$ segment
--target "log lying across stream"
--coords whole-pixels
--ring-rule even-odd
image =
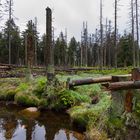
[[[112,80],[112,76],[108,76],[106,77],[92,78],[81,79],[75,80],[70,81],[70,79],[68,79],[67,86],[69,88],[71,88],[75,86],[87,85],[97,83],[111,82]]]

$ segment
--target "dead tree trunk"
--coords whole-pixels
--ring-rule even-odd
[[[134,36],[134,5],[133,0],[131,0],[131,14],[132,28],[132,41],[133,55],[133,67],[137,66],[136,65],[136,59],[135,61],[136,58],[135,53],[135,49]]]
[[[136,7],[136,26],[137,40],[137,52],[136,50],[137,54],[136,53],[137,60],[137,67],[139,67],[139,26],[138,13],[138,1],[137,0],[135,1]]]
[[[34,52],[33,37],[33,25],[32,20],[28,22],[29,26],[29,28],[27,32],[27,45],[26,43],[27,47],[26,45],[25,47],[25,51],[27,51],[28,52],[24,52],[27,53],[27,72],[26,76],[27,80],[28,80],[32,79],[31,68],[33,67],[34,61]],[[26,50],[26,46],[27,48],[27,50]]]
[[[87,85],[91,84],[100,83],[107,82],[111,82],[112,81],[112,77],[110,76],[106,77],[94,78],[83,79],[75,80],[70,81],[68,78],[69,83],[68,81],[67,85],[68,83],[67,87],[71,88],[75,86]]]
[[[115,55],[115,59],[114,57],[115,64],[115,68],[117,68],[117,0],[115,0],[115,25],[114,38],[114,45],[115,49],[114,47],[115,53],[114,51]]]
[[[25,38],[24,36],[25,40],[24,39],[25,42],[25,65],[27,68],[27,33],[25,31]]]
[[[108,40],[109,38],[108,42],[109,40],[108,45],[108,66],[110,69],[111,65],[111,38],[110,40],[111,32],[111,19],[109,22],[109,29]]]
[[[102,71],[103,65],[103,30],[102,17],[102,0],[100,0],[100,42],[101,40],[100,45],[100,68]]]
[[[53,60],[54,55],[53,55],[54,53],[53,52],[54,50],[52,44],[52,12],[50,8],[48,6],[46,9],[46,54],[45,52],[46,56],[46,63],[47,73],[47,77],[48,81],[51,81],[49,82],[53,81],[54,77],[54,60],[53,62],[54,58]]]
[[[10,0],[9,3],[9,16],[8,29],[8,39],[9,53],[9,64],[11,64],[11,23],[12,9],[12,1]]]
[[[126,81],[124,82],[120,82],[110,83],[108,88],[111,90],[121,90],[134,89],[140,89],[140,81]]]

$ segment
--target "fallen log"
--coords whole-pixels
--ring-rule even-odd
[[[127,81],[123,82],[118,82],[112,83],[108,83],[108,89],[111,90],[121,90],[134,89],[140,89],[140,81]]]
[[[69,78],[67,82],[67,87],[71,88],[75,86],[87,85],[92,84],[99,83],[108,82],[112,81],[112,76],[107,76],[109,77],[105,77],[93,78],[81,79],[69,81],[71,80]]]

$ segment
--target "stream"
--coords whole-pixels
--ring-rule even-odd
[[[15,105],[11,105],[13,104],[6,105],[3,103],[4,104],[0,104],[0,140],[84,140],[84,135],[80,132],[72,127],[72,125],[69,116],[65,114],[53,112],[51,111],[45,111],[40,113],[39,117],[35,118],[32,115],[31,117],[27,116],[21,115],[20,111],[26,108],[18,107]]]

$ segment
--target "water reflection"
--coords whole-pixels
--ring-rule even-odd
[[[71,126],[69,117],[66,115],[57,114],[49,111],[41,113],[40,117],[35,119],[30,118],[26,118],[26,117],[19,114],[19,110],[20,112],[21,108],[16,108],[1,106],[0,111],[0,140],[84,140],[84,136],[76,131],[72,131],[72,127]]]

